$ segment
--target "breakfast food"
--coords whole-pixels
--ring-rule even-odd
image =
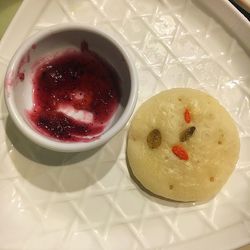
[[[105,61],[94,52],[89,49],[87,43],[82,43],[81,51],[71,50],[67,50],[60,55],[55,56],[51,59],[45,58],[44,63],[40,63],[34,74],[33,81],[33,98],[34,104],[32,110],[28,112],[28,117],[33,127],[41,133],[57,140],[71,142],[80,141],[87,142],[96,139],[98,135],[102,132],[116,110],[118,106],[120,98],[119,83],[119,77],[115,70]]]
[[[129,131],[127,145],[127,153],[129,166],[132,177],[142,186],[153,194],[160,197],[180,201],[205,201],[210,199],[220,190],[227,180],[234,169],[238,159],[240,146],[238,132],[233,120],[225,109],[221,106],[217,100],[207,94],[197,90],[185,88],[181,88],[164,91],[145,102],[136,113],[132,121]]]

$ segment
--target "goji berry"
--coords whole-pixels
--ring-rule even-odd
[[[179,159],[184,160],[188,160],[189,158],[187,151],[180,145],[176,145],[172,147],[172,151]]]
[[[185,109],[184,116],[184,120],[185,118],[186,123],[190,123],[191,121],[191,115],[188,109]]]

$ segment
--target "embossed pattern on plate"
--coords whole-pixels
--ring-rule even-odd
[[[193,1],[185,0],[59,0],[42,2],[33,17],[30,9],[36,7],[36,3],[31,1],[22,8],[19,15],[27,15],[26,22],[30,24],[18,30],[12,27],[12,42],[0,44],[0,92],[1,96],[0,111],[0,222],[0,249],[109,249],[229,249],[250,242],[250,157],[249,153],[250,143],[250,59],[234,38],[210,16],[198,8]],[[127,127],[102,148],[86,153],[65,154],[52,152],[41,148],[26,139],[16,128],[8,116],[3,99],[3,79],[7,64],[20,40],[15,40],[15,32],[19,32],[18,37],[24,37],[54,24],[64,22],[77,22],[96,26],[121,40],[133,57],[138,71],[140,86],[137,106],[154,94],[168,88],[179,87],[190,87],[204,90],[219,99],[237,122],[241,138],[241,146],[240,159],[233,174],[221,192],[210,202],[203,204],[182,204],[171,202],[164,202],[151,197],[141,191],[131,180],[127,171],[125,149]]]

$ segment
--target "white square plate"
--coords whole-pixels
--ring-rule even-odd
[[[174,0],[45,0],[41,1],[25,0],[0,43],[0,91],[1,95],[0,116],[0,249],[43,249],[105,249],[109,250],[148,249],[232,249],[250,242],[250,69],[250,25],[227,1],[219,0],[206,1]],[[66,22],[77,22],[96,26],[121,40],[126,48],[132,52],[138,72],[140,85],[138,105],[153,95],[164,89],[176,87],[190,87],[204,90],[220,100],[236,121],[241,139],[241,147],[240,158],[235,171],[220,193],[208,203],[199,205],[164,202],[151,197],[139,190],[129,177],[126,164],[125,143],[128,126],[100,150],[87,153],[64,154],[52,152],[41,148],[29,141],[18,131],[9,117],[3,99],[3,84],[4,74],[8,63],[15,50],[27,36],[51,25]]]

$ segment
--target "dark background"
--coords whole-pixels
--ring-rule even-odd
[[[235,3],[234,0],[229,0],[244,16],[250,21],[250,13],[249,13]]]

